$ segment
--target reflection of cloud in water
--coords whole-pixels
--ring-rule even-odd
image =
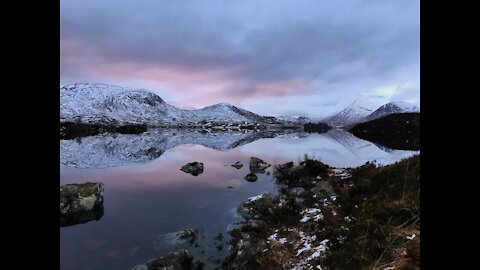
[[[251,156],[247,153],[235,150],[223,152],[207,148],[197,145],[183,145],[172,149],[157,159],[151,162],[139,164],[131,164],[127,166],[115,167],[106,169],[90,169],[88,170],[78,169],[62,166],[62,170],[68,173],[68,171],[73,171],[81,175],[84,171],[86,178],[89,172],[95,172],[96,178],[100,181],[106,182],[110,189],[119,189],[135,191],[141,189],[155,188],[170,189],[175,189],[183,187],[187,185],[191,188],[200,191],[213,188],[221,190],[226,190],[229,185],[234,189],[228,189],[229,193],[235,193],[237,189],[246,186],[251,186],[256,183],[250,183],[243,179],[249,172],[249,168],[248,163]],[[204,172],[196,177],[184,172],[180,170],[181,166],[194,161],[204,162]],[[238,170],[230,166],[230,165],[238,161],[242,162],[245,166]],[[263,179],[268,180],[272,177],[263,174],[258,174],[259,181]],[[114,178],[114,186],[108,185],[108,181],[113,182]],[[270,167],[267,171],[271,171]]]

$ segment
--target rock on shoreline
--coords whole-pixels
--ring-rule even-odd
[[[103,205],[104,183],[97,183],[87,182],[80,184],[67,184],[60,187],[60,225],[61,227],[74,225],[84,223],[93,220],[99,220],[103,215]]]

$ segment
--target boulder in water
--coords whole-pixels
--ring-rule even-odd
[[[250,168],[250,172],[253,173],[264,173],[267,168],[271,166],[272,165],[266,162],[261,159],[255,157],[251,157],[250,160],[249,166]]]
[[[67,184],[60,187],[60,225],[61,227],[74,225],[84,223],[93,220],[99,220],[103,215],[103,203],[104,183],[97,183],[87,182],[80,184]]]
[[[199,162],[191,162],[193,163],[189,163],[183,166],[182,166],[180,170],[186,173],[189,173],[193,175],[193,176],[197,176],[202,173],[203,173],[204,167],[203,163]]]
[[[250,182],[254,182],[258,180],[258,176],[257,175],[253,173],[251,173],[247,174],[244,178],[246,180]]]

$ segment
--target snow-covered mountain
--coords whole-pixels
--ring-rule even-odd
[[[133,89],[124,87],[102,84],[75,83],[77,84],[66,85],[60,88],[60,122],[77,122],[95,124],[113,124],[117,125],[126,124],[146,124],[154,126],[167,125],[183,125],[191,123],[211,122],[228,124],[253,123],[268,123],[273,121],[251,112],[226,103],[221,103],[195,110],[187,110],[178,108],[168,104],[156,94],[144,89]]]
[[[325,122],[330,125],[336,127],[352,124],[357,122],[371,114],[373,112],[382,104],[383,99],[374,98],[363,95],[353,102],[344,109],[338,113],[332,116],[325,119]]]
[[[401,101],[394,101],[396,102],[391,102],[383,105],[372,113],[363,119],[362,122],[364,121],[368,121],[383,117],[384,116],[395,113],[403,113],[420,112],[420,108],[410,103],[405,102]]]

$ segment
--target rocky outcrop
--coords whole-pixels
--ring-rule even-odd
[[[97,183],[88,182],[80,184],[67,184],[60,187],[60,227],[69,226],[84,223],[93,220],[99,220],[103,215],[103,203],[104,183]]]
[[[249,198],[238,207],[237,211],[244,219],[249,220],[261,220],[271,215],[273,207],[275,207],[273,199],[269,194],[263,194]]]
[[[264,173],[267,168],[271,166],[272,165],[256,157],[251,157],[250,160],[249,166],[251,174],[252,173]]]
[[[197,176],[202,173],[203,173],[204,166],[203,163],[199,162],[191,162],[193,163],[189,163],[183,166],[182,166],[180,170],[186,173],[189,173],[193,175],[193,176]]]
[[[148,261],[145,265],[137,265],[130,270],[191,270],[193,267],[193,257],[189,255],[186,250],[181,249],[177,251],[169,253],[168,255]]]

